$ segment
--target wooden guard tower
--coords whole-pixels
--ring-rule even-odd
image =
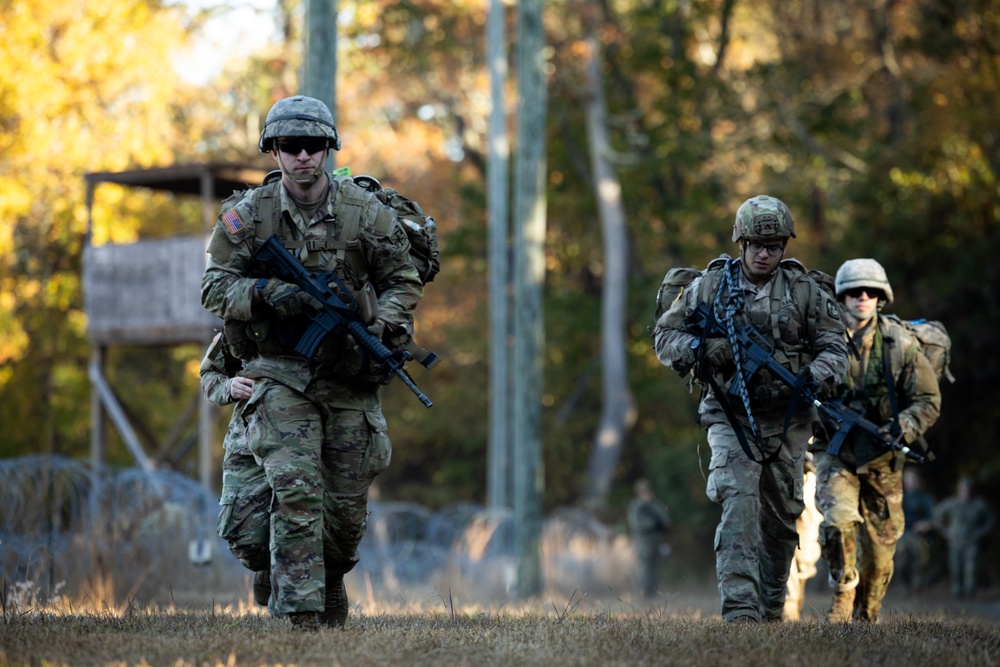
[[[91,461],[95,468],[104,462],[106,416],[110,418],[140,467],[152,471],[170,451],[198,410],[199,480],[208,488],[215,487],[212,452],[215,441],[215,409],[199,392],[152,456],[146,452],[116,390],[105,378],[104,367],[107,347],[117,345],[169,346],[190,343],[209,344],[216,330],[221,329],[221,320],[201,308],[200,285],[205,266],[207,241],[217,216],[221,200],[238,190],[260,184],[267,171],[261,168],[232,164],[206,163],[127,171],[85,174],[88,227],[83,254],[83,292],[92,352],[89,373],[92,389]],[[126,244],[91,245],[91,230],[95,188],[104,182],[133,187],[142,187],[184,195],[200,196],[204,235],[185,235]]]

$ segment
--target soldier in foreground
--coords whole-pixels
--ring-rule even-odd
[[[785,419],[793,393],[766,372],[745,378],[740,357],[735,356],[734,329],[750,323],[776,349],[775,358],[789,371],[823,388],[841,379],[848,363],[844,329],[835,303],[794,259],[782,261],[789,238],[795,236],[793,219],[787,205],[772,196],[762,195],[744,201],[736,213],[732,239],[740,245],[738,259],[720,258],[681,292],[658,320],[653,335],[658,360],[683,376],[692,370],[706,387],[699,409],[701,424],[707,428],[711,455],[707,488],[709,499],[722,505],[722,516],[715,535],[717,576],[724,621],[777,621],[782,619],[788,574],[798,540],[795,521],[803,511],[803,458],[817,413],[807,402],[800,402]],[[729,331],[728,336],[703,338],[691,331],[688,319],[700,304],[707,304]]]
[[[898,451],[888,450],[862,431],[852,432],[836,457],[826,452],[828,440],[818,437],[812,447],[817,467],[817,504],[825,519],[820,528],[820,543],[835,591],[827,619],[832,622],[850,622],[854,619],[876,622],[892,574],[894,550],[904,528],[902,478],[905,455]],[[940,393],[935,373],[916,340],[898,320],[879,314],[883,307],[893,302],[893,293],[883,267],[873,259],[856,259],[845,262],[837,271],[834,288],[847,313],[847,329],[861,358],[851,358],[850,366],[838,390],[838,399],[856,406],[870,422],[883,425],[883,430],[906,444],[913,443],[937,420],[940,408]]]
[[[353,338],[341,327],[325,337],[315,357],[307,358],[296,351],[296,344],[310,324],[307,311],[320,305],[297,285],[281,280],[254,258],[254,252],[273,235],[311,273],[333,271],[341,283],[332,286],[345,300],[372,290],[377,299],[377,316],[367,330],[391,349],[401,349],[413,339],[413,311],[422,295],[422,284],[409,255],[409,240],[394,212],[363,187],[323,169],[330,151],[340,149],[339,136],[329,109],[320,100],[299,96],[279,100],[267,114],[258,147],[272,156],[281,171],[281,178],[227,199],[207,249],[210,255],[202,285],[202,305],[224,319],[227,343],[244,364],[243,374],[255,382],[244,412],[249,449],[262,465],[273,494],[269,545],[271,590],[269,612],[288,617],[296,627],[343,626],[349,609],[343,578],[358,563],[358,546],[366,529],[369,486],[389,464],[391,447],[381,406],[379,377],[367,367]]]

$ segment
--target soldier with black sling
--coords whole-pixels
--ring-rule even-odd
[[[270,613],[289,617],[297,627],[343,626],[349,610],[343,576],[358,563],[358,546],[366,530],[369,486],[389,464],[391,448],[381,407],[379,375],[368,368],[353,339],[341,328],[327,335],[313,358],[296,352],[296,344],[310,324],[310,309],[320,310],[314,298],[298,286],[278,278],[254,257],[256,250],[273,235],[311,273],[337,275],[335,288],[347,302],[371,290],[378,306],[367,330],[391,349],[402,350],[413,337],[413,311],[422,296],[422,282],[411,259],[409,238],[394,211],[352,180],[323,170],[330,150],[340,149],[340,138],[328,107],[317,99],[299,96],[279,100],[267,115],[258,148],[271,155],[281,170],[281,179],[233,196],[225,202],[208,249],[210,257],[202,283],[202,303],[225,321],[225,337],[233,353],[243,360],[243,375],[254,380],[253,391],[243,411],[249,449],[261,463],[272,491],[270,537]]]
[[[735,332],[748,324],[775,350],[774,357],[790,374],[806,379],[812,386],[827,387],[842,378],[848,359],[843,326],[835,302],[809,277],[805,267],[795,260],[782,260],[789,237],[795,237],[793,220],[787,205],[773,197],[762,195],[746,200],[737,210],[732,239],[741,245],[738,259],[720,258],[681,291],[657,321],[653,334],[656,353],[661,362],[683,376],[693,371],[706,388],[698,411],[712,450],[706,495],[723,507],[715,538],[717,574],[724,621],[781,621],[788,574],[798,539],[795,522],[803,509],[802,483],[805,447],[817,415],[811,403],[794,401],[793,392],[765,369],[745,378]],[[726,327],[727,336],[708,337],[691,332],[690,319],[700,305],[710,308],[714,319]]]

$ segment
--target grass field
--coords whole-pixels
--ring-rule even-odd
[[[304,633],[243,603],[200,609],[75,610],[65,602],[60,609],[6,610],[0,623],[0,665],[151,665],[190,666],[241,665],[429,665],[514,665],[551,667],[565,665],[808,665],[812,667],[842,667],[846,665],[963,665],[1000,665],[1000,602],[988,598],[960,605],[942,595],[888,600],[882,624],[829,625],[819,621],[825,600],[815,596],[803,622],[754,625],[723,624],[717,613],[718,601],[708,594],[674,594],[642,607],[612,596],[603,601],[579,594],[520,605],[509,603],[461,606],[445,591],[418,601],[356,602],[346,629]]]

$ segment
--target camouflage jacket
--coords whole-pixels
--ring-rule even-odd
[[[744,293],[744,310],[736,316],[736,327],[752,323],[775,348],[775,358],[794,374],[808,367],[816,378],[842,378],[847,367],[847,349],[844,326],[836,303],[808,274],[797,260],[783,260],[766,285],[757,287],[740,273],[740,288]],[[660,362],[684,375],[694,366],[696,359],[692,344],[698,337],[686,330],[684,321],[700,303],[712,304],[723,272],[720,268],[708,270],[682,291],[658,320],[653,332],[655,351]],[[759,375],[751,384],[751,408],[761,436],[768,437],[782,433],[790,394],[777,380]],[[706,385],[699,410],[702,424],[706,426],[727,421],[718,399]],[[815,409],[803,402],[792,419],[794,425],[816,420]],[[746,413],[741,401],[728,396],[727,400],[742,423],[747,426]],[[711,368],[721,386],[728,388],[733,373]],[[758,398],[766,393],[779,398],[764,402]],[[775,392],[761,391],[770,389],[765,384],[771,384]]]
[[[899,420],[905,442],[912,443],[924,434],[936,421],[940,412],[941,396],[935,370],[921,351],[919,342],[902,325],[890,318],[877,316],[860,334],[854,337],[854,343],[860,354],[860,359],[850,356],[849,367],[838,395],[863,410],[867,419],[879,425],[889,422],[893,416],[884,366],[884,351],[888,349],[899,415]],[[849,435],[843,446],[848,454],[853,450],[855,462],[859,465],[886,454],[885,449],[869,441],[860,431],[853,438]],[[826,447],[823,438],[817,438],[814,448]]]
[[[286,328],[302,330],[309,323],[303,315],[298,322],[274,318],[264,306],[252,304],[253,287],[259,279],[271,277],[268,269],[253,260],[253,253],[271,233],[278,233],[283,243],[309,271],[320,272],[333,270],[349,289],[360,290],[366,282],[372,285],[378,298],[379,316],[386,324],[385,342],[392,347],[403,347],[413,338],[413,312],[423,293],[421,282],[410,258],[408,237],[394,213],[350,179],[331,174],[326,199],[310,220],[305,220],[280,181],[239,193],[225,201],[208,247],[210,258],[202,282],[202,302],[205,308],[227,321],[227,339],[230,323],[243,323],[253,339],[262,343],[257,353],[243,360],[247,377],[269,377],[300,391],[315,377],[350,379],[361,373],[357,352],[341,330],[328,336],[314,359],[306,359],[294,351],[294,340],[282,340],[278,333]],[[347,394],[374,392],[376,387],[360,383]],[[261,208],[273,210],[275,221],[261,219]],[[267,207],[260,205],[264,197],[274,198]]]
[[[219,408],[234,402],[231,396],[230,389],[231,381],[235,371],[239,368],[239,361],[226,354],[222,334],[218,333],[206,352],[200,366],[200,385],[203,393],[208,401]]]

